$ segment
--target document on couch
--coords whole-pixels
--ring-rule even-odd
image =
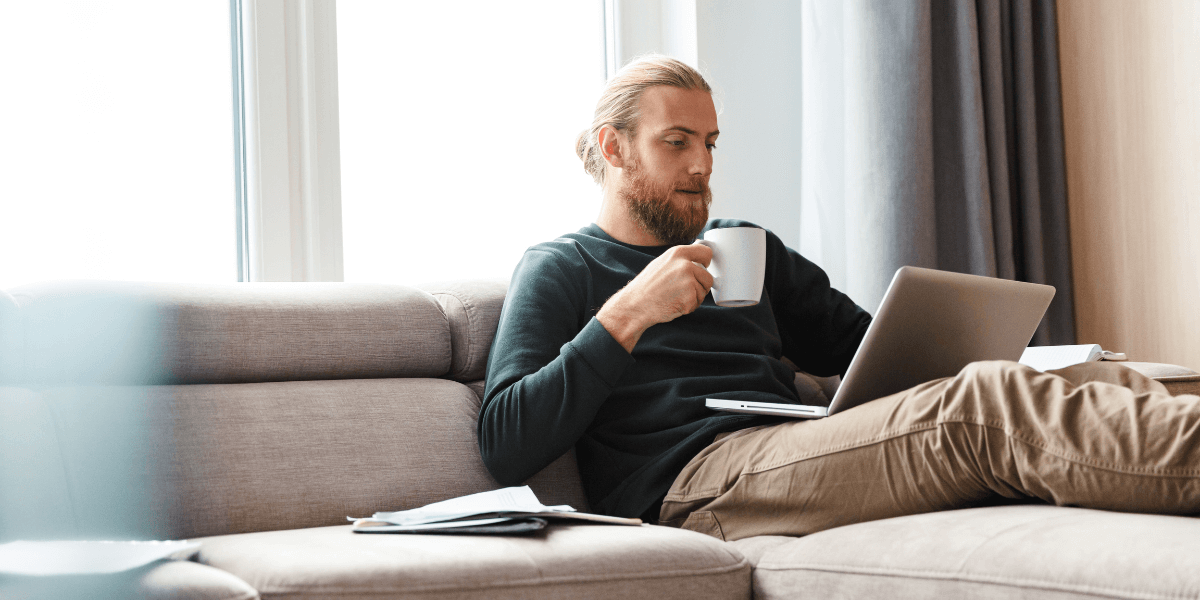
[[[1018,362],[1044,372],[1090,361],[1126,361],[1126,354],[1106,351],[1096,344],[1080,345],[1034,346],[1026,348]]]
[[[567,505],[544,506],[528,486],[499,489],[446,500],[406,511],[378,512],[369,518],[347,518],[354,523],[353,531],[361,533],[519,533],[543,528],[548,520],[567,520],[620,525],[641,525],[641,520],[582,513]]]

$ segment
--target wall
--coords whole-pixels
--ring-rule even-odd
[[[1066,155],[1078,338],[1081,343],[1100,343],[1104,348],[1128,353],[1133,360],[1181,364],[1200,371],[1200,114],[1200,2],[1193,0],[1110,0],[1059,0],[1058,7]]]
[[[748,2],[725,0],[697,0],[697,37],[699,65],[716,88],[721,135],[718,140],[711,183],[714,194],[712,217],[746,219],[773,230],[790,248],[800,248],[801,100],[801,3],[787,0],[767,0]]]
[[[615,0],[612,5],[620,29],[616,42],[616,53],[622,65],[642,53],[655,52],[666,54],[698,67],[715,88],[720,131],[711,183],[714,195],[711,217],[746,219],[772,230],[792,249],[800,246],[801,86],[800,3],[787,0],[764,0],[748,2],[729,0]]]

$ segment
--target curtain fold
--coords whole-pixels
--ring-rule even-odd
[[[803,41],[801,252],[825,268],[836,285],[869,310],[875,310],[896,268],[909,265],[1051,284],[1058,292],[1032,343],[1070,344],[1075,341],[1055,10],[1052,0],[804,0]]]

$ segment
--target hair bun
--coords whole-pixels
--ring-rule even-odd
[[[588,141],[590,130],[584,129],[577,137],[575,145],[575,150],[578,157],[586,163],[587,159]]]

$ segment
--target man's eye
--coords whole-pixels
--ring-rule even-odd
[[[686,143],[682,140],[667,140],[668,143],[674,146],[682,146]]]
[[[707,150],[712,151],[714,150],[718,147],[714,144],[710,143],[711,144],[706,144]]]

